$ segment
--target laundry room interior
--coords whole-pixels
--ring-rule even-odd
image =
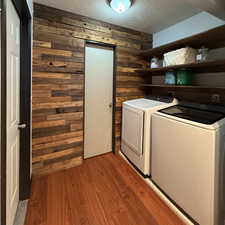
[[[221,0],[82,0],[1,0],[1,138],[1,202],[0,225],[208,225],[225,225],[225,2]]]

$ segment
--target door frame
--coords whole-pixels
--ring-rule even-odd
[[[85,52],[87,45],[91,45],[95,46],[106,47],[111,48],[113,51],[113,86],[112,91],[113,89],[112,98],[112,138],[112,151],[115,155],[116,149],[116,139],[115,141],[116,136],[115,134],[116,128],[115,123],[116,117],[115,119],[116,107],[116,65],[117,59],[116,48],[117,46],[112,44],[108,44],[103,42],[99,42],[90,40],[85,40],[84,51],[84,91],[84,100],[83,109],[84,113],[83,126],[83,130],[85,127],[85,62],[86,56]],[[85,131],[84,129],[83,136],[83,141],[85,137]],[[84,140],[83,142],[83,151],[84,149]],[[83,160],[84,158],[84,153],[83,155]]]
[[[32,17],[30,10],[27,4],[27,0],[12,0],[16,10],[20,18],[21,25],[20,26],[20,40],[24,40],[20,44],[20,115],[20,122],[28,124],[26,128],[20,132],[20,158],[19,167],[19,172],[20,176],[19,183],[19,196],[20,200],[24,200],[28,198],[30,194],[30,187],[31,181],[30,176],[31,166],[30,168],[31,146],[31,76],[32,72],[31,57],[31,51],[32,45],[31,41]],[[6,96],[7,90],[6,91],[7,79],[7,60],[6,62],[7,54],[7,36],[6,5],[7,0],[1,0],[1,70],[1,136],[0,140],[1,150],[0,154],[1,158],[1,224],[6,224],[6,168],[6,151],[7,143],[6,145],[7,136],[6,132],[7,104]]]

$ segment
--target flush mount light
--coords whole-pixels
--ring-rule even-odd
[[[109,3],[111,8],[118,13],[122,13],[129,9],[132,3],[132,0],[110,0]]]

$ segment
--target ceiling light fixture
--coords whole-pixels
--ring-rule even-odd
[[[118,13],[122,13],[129,9],[132,3],[132,0],[110,0],[109,3],[111,8]]]

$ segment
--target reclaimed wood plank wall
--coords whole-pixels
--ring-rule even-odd
[[[116,65],[116,120],[115,124],[116,140],[116,150],[120,149],[121,121],[121,105],[123,101],[130,99],[141,97],[144,95],[144,90],[139,85],[144,82],[143,76],[135,72],[135,69],[145,67],[149,64],[135,55],[135,52],[145,46],[151,46],[152,42],[152,37],[151,35],[135,31],[67,12],[37,4],[34,5],[33,56],[33,140],[33,175],[40,175],[46,174],[81,164],[83,159],[83,122],[84,112],[83,108],[84,104],[84,60],[85,40],[89,40],[107,43],[116,45],[116,54],[117,58]]]

